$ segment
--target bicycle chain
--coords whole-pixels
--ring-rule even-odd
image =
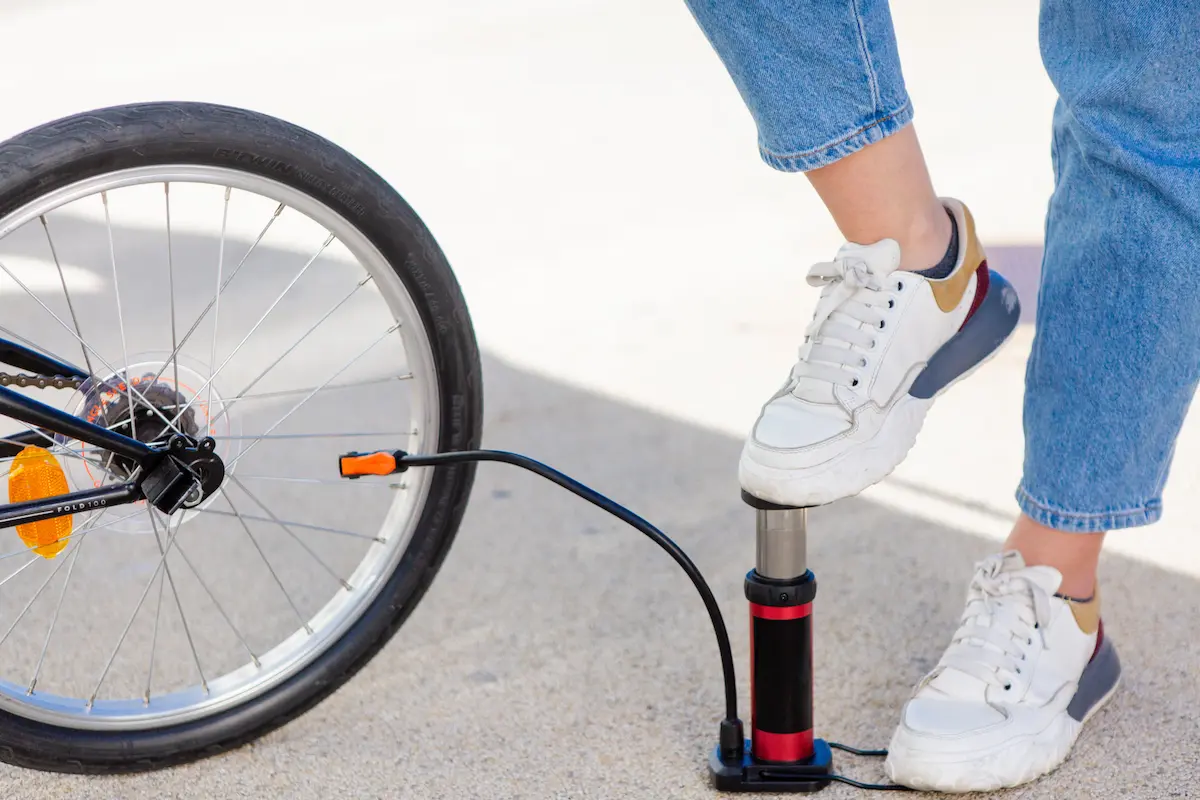
[[[53,376],[0,373],[0,386],[14,386],[22,388],[29,387],[63,389],[79,389],[87,379],[62,376]]]

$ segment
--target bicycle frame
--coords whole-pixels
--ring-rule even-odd
[[[0,415],[28,424],[31,430],[0,439],[0,457],[12,457],[30,445],[51,445],[60,436],[78,440],[127,459],[137,465],[132,479],[123,483],[20,503],[0,504],[0,529],[84,511],[131,503],[147,498],[162,510],[172,513],[179,508],[199,476],[188,467],[188,459],[179,457],[196,452],[195,443],[176,436],[167,447],[154,447],[41,402],[5,386],[0,386]],[[60,377],[91,379],[89,375],[77,367],[0,338],[0,362],[50,380]],[[109,387],[114,392],[124,393],[129,390],[123,382]]]

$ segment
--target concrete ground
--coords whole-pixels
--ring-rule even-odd
[[[753,127],[726,75],[679,0],[527,0],[441,4],[369,0],[180,4],[75,1],[13,4],[0,11],[10,85],[0,136],[91,107],[138,100],[203,99],[255,108],[313,128],[360,156],[393,183],[432,227],[462,281],[486,356],[486,443],[543,458],[655,521],[691,553],[713,586],[731,629],[746,708],[746,624],[740,579],[753,559],[752,516],[738,500],[735,469],[741,434],[788,367],[812,305],[803,271],[835,250],[838,237],[803,178],[771,172],[756,158]],[[704,763],[721,711],[720,665],[698,598],[672,564],[633,531],[530,475],[487,465],[454,549],[425,601],[389,647],[344,689],[306,716],[244,750],[168,772],[116,779],[63,777],[0,767],[0,796],[17,798],[382,798],[709,798]],[[815,659],[818,733],[836,741],[884,747],[908,689],[936,659],[955,623],[972,562],[993,549],[1015,514],[1012,492],[1020,475],[1022,374],[1033,328],[1025,325],[1002,355],[939,402],[916,448],[895,476],[862,496],[813,513],[812,564],[820,578]],[[987,7],[921,0],[897,5],[896,24],[918,122],[939,190],[970,202],[996,266],[1035,288],[1043,208],[1051,187],[1048,128],[1053,95],[1037,53],[1037,3],[1028,0]],[[1200,432],[1190,420],[1181,438],[1163,523],[1113,536],[1103,566],[1107,629],[1122,649],[1125,683],[1111,705],[1089,725],[1069,762],[1054,775],[1003,798],[1185,797],[1198,774],[1192,744],[1200,723],[1199,653],[1183,629],[1200,600],[1200,550],[1194,537]],[[878,764],[838,756],[838,769],[869,781],[882,778]],[[969,448],[962,445],[962,420],[982,417]]]

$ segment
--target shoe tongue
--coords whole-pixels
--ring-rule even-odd
[[[895,271],[899,268],[901,254],[899,244],[893,239],[883,239],[876,243],[865,245],[852,242],[847,242],[839,249],[836,258],[853,258],[865,262],[873,273],[881,276],[885,276]]]
[[[846,258],[859,260],[865,263],[873,274],[884,276],[896,271],[900,262],[900,249],[898,243],[890,238],[869,245],[847,242],[838,251],[836,259]],[[834,385],[817,379],[803,377],[798,379],[792,393],[797,398],[826,407],[820,410],[842,419],[849,419],[849,415],[838,404],[834,395]],[[835,346],[839,343],[826,341],[827,345]]]
[[[1020,571],[1029,579],[1051,595],[1057,592],[1062,580],[1061,573],[1052,567],[1046,566],[1037,566],[1027,567],[1020,553],[1014,550],[993,556],[986,563],[988,569],[996,569],[991,574],[995,575]]]
[[[1023,556],[1017,550],[1010,550],[990,556],[979,565],[980,569],[990,576],[995,576],[1006,573],[1019,571],[1026,568]]]

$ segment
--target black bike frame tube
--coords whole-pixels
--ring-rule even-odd
[[[130,459],[147,468],[160,454],[146,444],[78,418],[68,413],[23,395],[7,387],[0,386],[0,416],[7,416],[36,427],[67,436]]]
[[[142,495],[138,483],[130,482],[20,503],[0,505],[0,528],[10,528],[18,525],[91,510],[130,503],[140,499]]]
[[[88,378],[88,373],[71,364],[59,361],[43,353],[31,349],[6,339],[0,338],[0,362],[28,372],[49,378],[57,377]]]

